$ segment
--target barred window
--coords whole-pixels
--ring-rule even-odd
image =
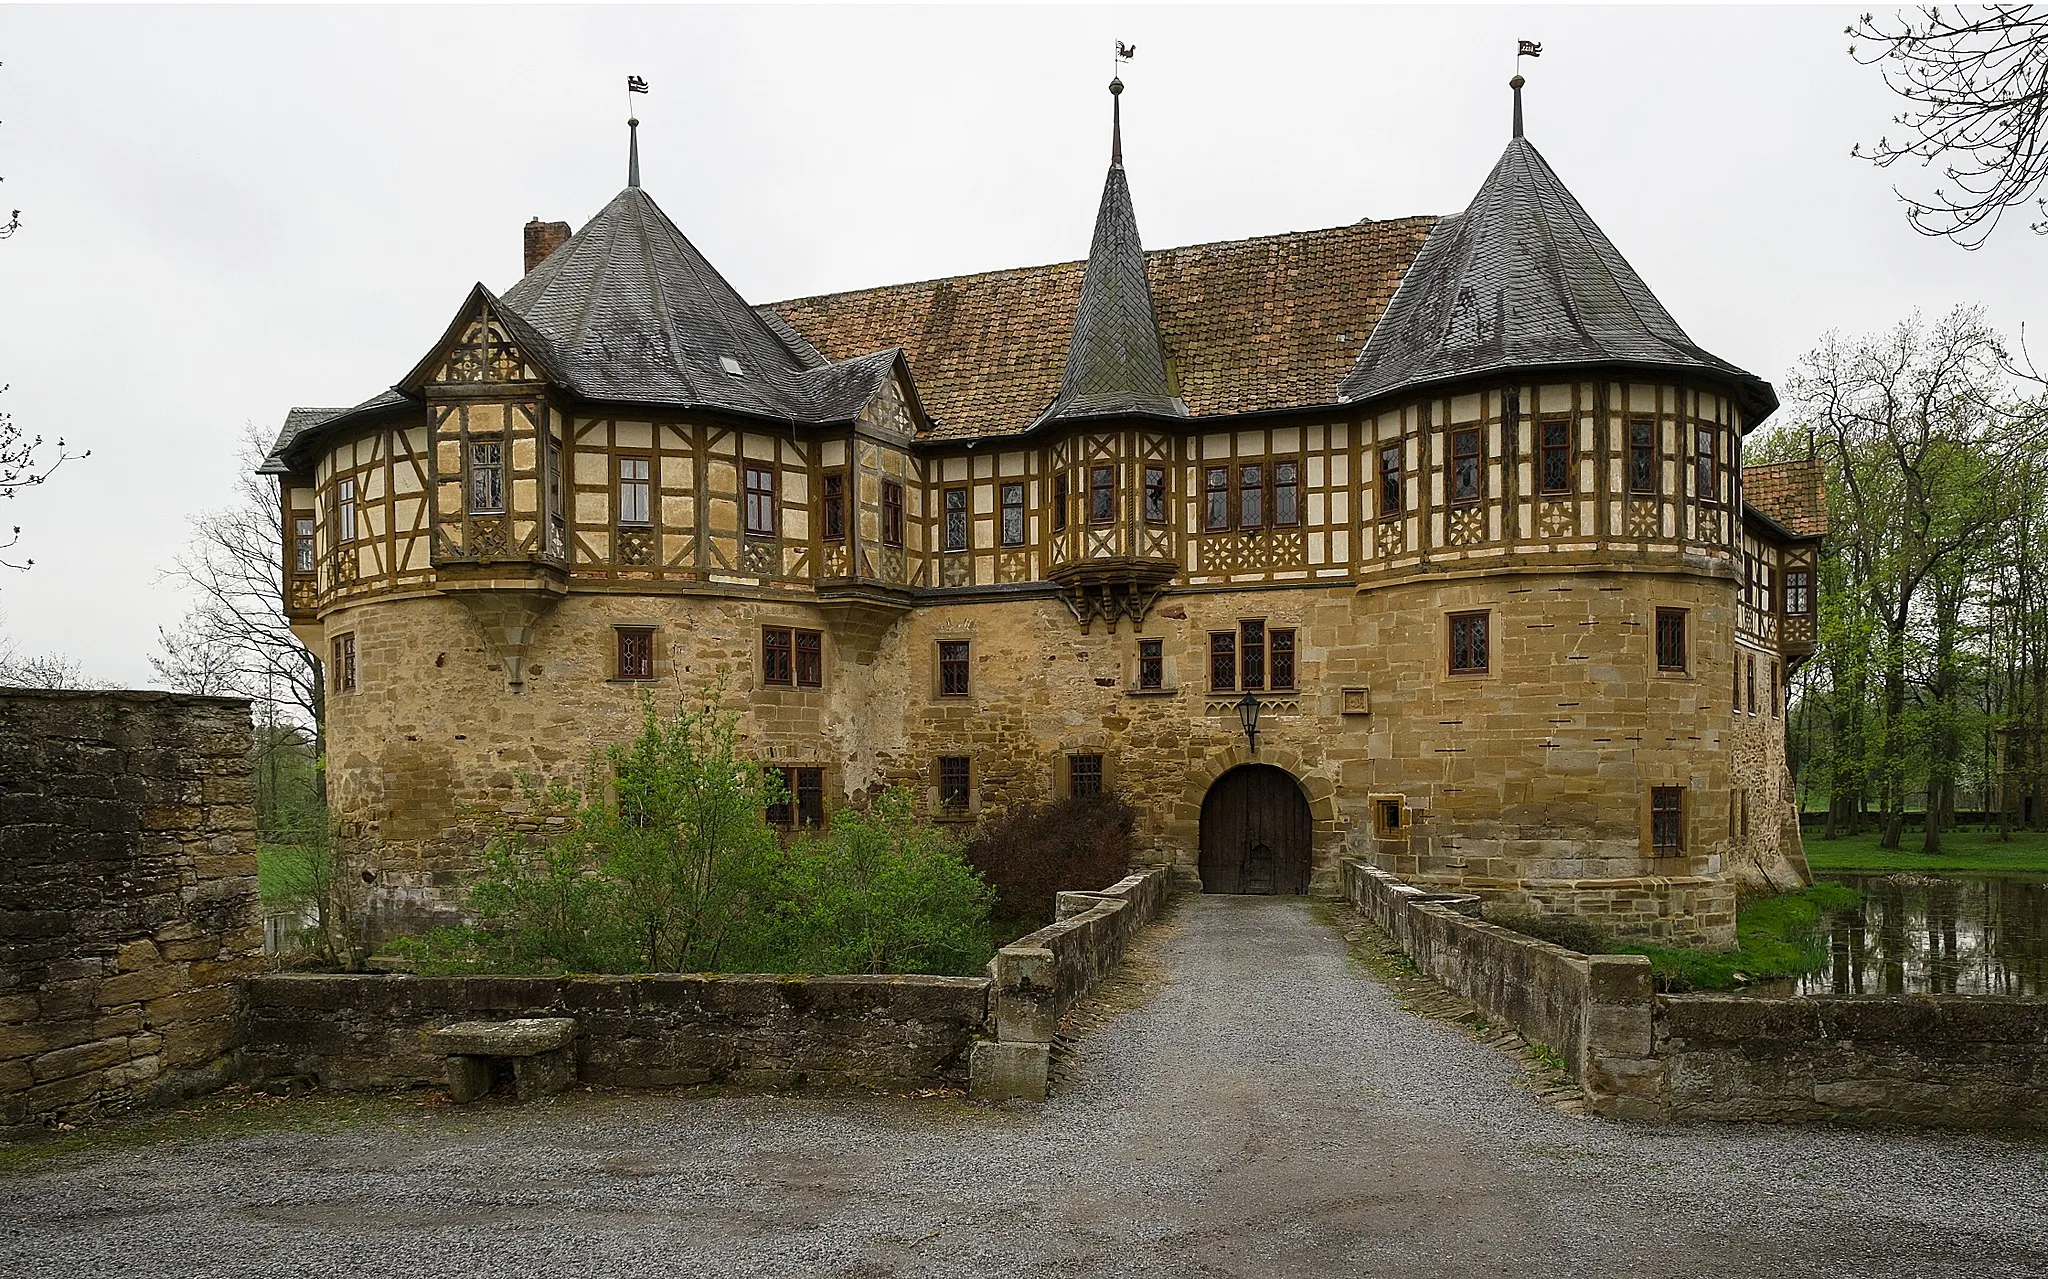
[[[1236,636],[1234,632],[1215,632],[1210,634],[1210,686],[1213,691],[1235,691],[1236,667]]]
[[[1651,817],[1651,840],[1654,852],[1658,854],[1678,854],[1683,852],[1684,842],[1683,798],[1685,789],[1678,787],[1653,787],[1652,792]]]
[[[1273,629],[1268,632],[1269,666],[1270,673],[1269,686],[1274,691],[1295,689],[1295,632],[1291,629]]]
[[[1265,625],[1262,620],[1245,620],[1240,623],[1240,650],[1241,688],[1247,691],[1258,691],[1265,689],[1265,662],[1266,642]]]
[[[1452,431],[1451,488],[1451,501],[1456,502],[1478,501],[1481,496],[1480,432],[1477,428]]]
[[[1399,514],[1403,509],[1402,463],[1401,459],[1402,449],[1399,444],[1382,447],[1379,454],[1380,476],[1380,513],[1382,517]]]
[[[1147,466],[1144,471],[1144,519],[1150,523],[1167,523],[1166,469],[1160,466]]]
[[[757,536],[775,536],[777,532],[775,485],[775,473],[771,468],[749,465],[745,469],[745,530],[747,534]]]
[[[1163,688],[1163,641],[1159,639],[1141,639],[1138,643],[1138,685],[1140,689],[1154,690]]]
[[[470,473],[469,478],[470,514],[501,514],[504,510],[502,451],[501,441],[471,441],[468,454]]]
[[[653,628],[621,627],[616,629],[616,657],[615,670],[617,679],[653,679],[653,649],[654,633]]]
[[[825,540],[845,540],[845,475],[840,472],[832,472],[822,476],[821,514],[822,536]]]
[[[1204,527],[1206,531],[1227,531],[1231,525],[1230,511],[1229,470],[1225,467],[1212,467],[1205,470],[1205,492]]]
[[[1009,547],[1022,546],[1025,541],[1025,486],[1021,483],[1005,483],[1001,489],[1001,522],[1000,539],[1003,546]]]
[[[901,483],[894,480],[883,480],[881,486],[882,508],[882,541],[885,546],[901,548],[904,543],[904,491]]]
[[[768,770],[781,783],[782,797],[767,806],[766,816],[769,823],[783,826],[796,825],[812,827],[823,825],[823,769],[814,767],[772,767]]]
[[[1273,501],[1272,522],[1277,526],[1293,526],[1299,524],[1299,462],[1291,460],[1273,462]]]
[[[1449,670],[1451,674],[1486,674],[1489,670],[1488,613],[1483,611],[1449,615],[1450,643]]]
[[[338,482],[337,540],[342,543],[353,542],[356,537],[356,481],[352,478],[344,478]]]
[[[941,808],[950,811],[963,812],[969,807],[971,783],[971,766],[969,756],[943,756],[938,759],[939,799]]]
[[[1261,527],[1265,521],[1265,469],[1259,464],[1247,464],[1238,467],[1238,528],[1245,529]]]
[[[969,694],[970,644],[964,641],[941,641],[938,645],[940,684],[939,692],[943,696],[965,697]]]
[[[1546,493],[1567,491],[1571,488],[1570,465],[1571,458],[1570,425],[1566,420],[1541,423],[1541,488]]]
[[[1094,524],[1107,524],[1113,522],[1115,515],[1115,468],[1107,466],[1092,467],[1090,474],[1090,522]]]
[[[1651,495],[1657,493],[1656,428],[1654,422],[1644,421],[1630,422],[1629,469],[1629,491],[1636,494]]]
[[[1103,755],[1090,753],[1069,756],[1069,794],[1073,797],[1097,796],[1103,793]]]
[[[619,520],[620,524],[641,525],[649,523],[650,474],[650,459],[643,457],[624,456],[617,459],[619,474]]]
[[[1063,532],[1067,528],[1069,516],[1070,490],[1068,476],[1063,472],[1054,476],[1052,482],[1052,527],[1054,532]]]
[[[951,487],[943,491],[943,549],[947,551],[963,551],[968,549],[969,529],[968,490],[963,487]]]
[[[1655,620],[1655,635],[1657,667],[1659,671],[1683,673],[1686,669],[1686,611],[1677,609],[1657,609]]]

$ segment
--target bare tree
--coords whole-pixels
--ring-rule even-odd
[[[80,664],[74,659],[52,654],[33,655],[21,652],[19,644],[0,629],[0,687],[52,689],[66,689],[94,687],[93,683],[83,677]],[[0,618],[0,626],[4,626],[4,618]]]
[[[164,576],[190,589],[194,603],[174,630],[159,631],[159,652],[151,657],[152,666],[171,687],[186,691],[248,697],[262,707],[276,707],[299,724],[317,731],[324,711],[319,663],[291,632],[284,610],[283,554],[284,530],[282,507],[272,480],[255,472],[267,450],[253,426],[244,432],[236,500],[231,506],[194,517],[191,538]]]
[[[1925,236],[1949,238],[1966,249],[1981,247],[2008,208],[2033,203],[2043,216],[2030,229],[2048,235],[2048,203],[2038,194],[2048,175],[2048,6],[1991,5],[1951,8],[1929,6],[1899,12],[1882,25],[1867,13],[1845,31],[1853,39],[1849,53],[1864,65],[1881,65],[1885,83],[1909,104],[1892,122],[1908,131],[1901,143],[1882,136],[1867,152],[1860,143],[1851,153],[1886,169],[1910,157],[1926,168],[1940,163],[1944,183],[1924,197],[1898,192],[1914,228]]]

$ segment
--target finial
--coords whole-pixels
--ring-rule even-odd
[[[1121,167],[1122,163],[1120,117],[1120,96],[1124,88],[1123,81],[1118,77],[1112,79],[1109,89],[1113,99],[1113,134],[1111,163],[1113,167]]]
[[[637,138],[637,129],[639,122],[636,118],[629,118],[629,158],[628,187],[637,189],[640,185],[640,171]]]
[[[1524,76],[1516,74],[1509,82],[1513,95],[1513,137],[1520,140],[1524,135],[1523,107],[1521,94],[1525,83]]]

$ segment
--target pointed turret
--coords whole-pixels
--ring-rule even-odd
[[[1769,384],[1695,345],[1564,185],[1537,149],[1523,136],[1522,77],[1514,79],[1513,137],[1465,212],[1439,221],[1340,388],[1340,398],[1351,402],[1501,372],[1603,366],[1703,375],[1730,386],[1752,425],[1778,406]]]
[[[1099,208],[1060,391],[1036,423],[1108,415],[1186,416],[1187,411],[1169,383],[1146,270],[1146,262],[1122,161],[1120,121],[1121,79],[1110,82],[1113,103],[1112,157]]]

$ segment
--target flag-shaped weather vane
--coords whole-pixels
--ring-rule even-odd
[[[1119,40],[1115,42],[1116,59],[1119,63],[1132,60],[1135,55],[1135,47]]]
[[[1518,60],[1523,57],[1536,58],[1541,56],[1542,46],[1540,42],[1523,39],[1518,41]]]
[[[633,108],[632,95],[649,93],[648,82],[644,77],[629,74],[627,78],[629,117],[629,151],[628,186],[636,188],[640,185],[637,134],[638,118]]]

